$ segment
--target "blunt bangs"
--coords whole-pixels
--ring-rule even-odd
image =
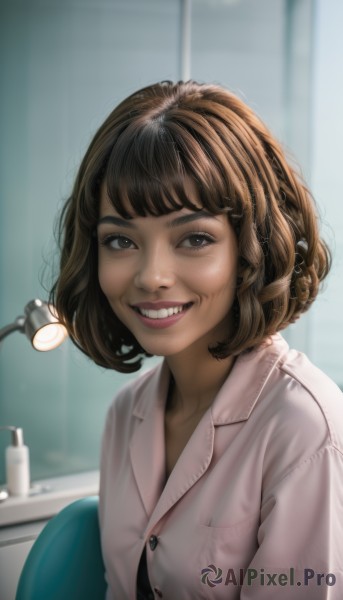
[[[108,160],[105,176],[108,196],[115,210],[124,218],[130,218],[134,216],[158,216],[186,208],[195,211],[205,209],[214,214],[222,213],[227,204],[224,199],[223,181],[212,158],[213,152],[209,154],[206,140],[196,137],[185,127],[174,121],[172,116],[162,116],[143,124],[133,123],[119,135]],[[190,179],[195,184],[196,197],[192,196],[187,189],[187,183]]]

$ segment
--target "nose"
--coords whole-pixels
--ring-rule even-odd
[[[134,280],[136,287],[151,293],[161,288],[170,288],[174,283],[175,277],[171,259],[163,249],[155,247],[141,257]]]

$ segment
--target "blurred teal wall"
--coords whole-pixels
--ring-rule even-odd
[[[190,76],[195,79],[221,83],[243,97],[261,116],[301,162],[307,174],[310,170],[310,128],[312,81],[313,0],[193,0],[191,18],[191,42],[189,56],[183,35],[188,3],[180,0],[9,0],[2,3],[0,25],[1,78],[0,237],[0,327],[21,315],[26,302],[35,297],[46,298],[53,265],[58,260],[53,235],[55,217],[68,194],[80,160],[95,130],[116,104],[135,89],[161,79],[179,80],[185,72],[185,63],[190,64]],[[33,479],[97,468],[100,438],[107,408],[118,388],[127,381],[127,376],[105,371],[95,366],[68,343],[51,353],[41,354],[32,350],[24,337],[17,332],[4,341],[0,349],[0,424],[22,425],[31,453]],[[3,448],[8,442],[3,435],[0,444],[0,482],[4,480]]]

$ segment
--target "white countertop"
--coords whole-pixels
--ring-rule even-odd
[[[46,519],[56,514],[66,506],[75,500],[82,497],[97,495],[99,487],[99,471],[87,472],[38,481],[34,483],[31,489],[30,495],[26,497],[10,497],[0,504],[0,527]]]

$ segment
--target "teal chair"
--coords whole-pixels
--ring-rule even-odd
[[[101,551],[98,518],[98,497],[87,497],[70,504],[48,522],[34,543],[24,565],[19,581],[15,600],[101,600],[105,599],[106,584],[104,574],[104,568]]]

